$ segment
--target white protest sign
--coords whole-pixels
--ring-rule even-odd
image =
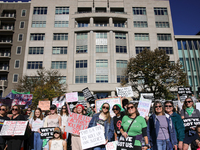
[[[93,127],[83,130],[80,130],[80,137],[81,141],[82,149],[86,149],[90,148],[104,144],[105,144],[106,140],[105,142],[104,129],[104,127],[100,125]]]
[[[106,145],[106,150],[116,150],[117,149],[117,145],[118,141],[114,141],[112,142],[108,142]]]
[[[116,87],[117,95],[123,97],[133,97],[134,95],[133,94],[132,87],[130,86],[126,87]]]
[[[200,103],[198,103],[200,102],[196,103],[196,110],[197,108],[200,112]]]
[[[74,102],[78,101],[78,93],[76,92],[72,92],[74,93],[67,93],[65,94],[66,100],[66,102]]]
[[[53,98],[52,99],[52,104],[56,105],[58,110],[58,112],[60,112],[62,107],[65,103],[66,102],[65,95],[62,96]]]

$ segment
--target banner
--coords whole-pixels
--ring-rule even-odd
[[[87,99],[88,103],[90,101],[94,101],[95,100],[91,92],[88,87],[82,90],[82,91],[84,95],[85,99]]]
[[[60,112],[62,107],[65,103],[66,102],[65,95],[62,96],[53,98],[52,99],[52,104],[56,105],[57,106],[57,110],[59,114]]]
[[[94,147],[105,144],[106,141],[105,140],[104,131],[105,133],[104,128],[104,127],[100,125],[93,127],[83,130],[80,131],[80,137],[81,141],[82,149],[86,149]]]
[[[152,100],[144,99],[143,95],[142,97],[141,95],[140,100],[138,105],[138,109],[137,107],[139,113],[141,114],[139,115],[145,118],[147,116],[148,116],[150,109],[150,105],[151,107]]]
[[[65,131],[70,133],[78,135],[80,134],[79,131],[82,130],[87,129],[89,123],[92,118],[87,116],[82,115],[74,113],[71,113],[68,118],[67,127],[66,125]]]
[[[115,116],[114,111],[113,113],[112,109],[115,104],[119,104],[122,105],[121,98],[119,97],[115,97],[117,98],[111,98],[99,99],[95,101],[95,103],[96,113],[100,112],[100,109],[104,102],[105,103],[109,103],[110,107],[110,113],[111,117]]]
[[[53,138],[54,127],[47,127],[45,128],[40,128],[40,132],[42,133],[40,133],[41,139],[49,139]]]
[[[106,150],[116,150],[117,149],[117,145],[118,141],[114,141],[112,142],[108,142],[106,145]]]
[[[189,118],[183,119],[183,121],[185,128],[189,128],[194,127],[194,128],[198,125],[200,125],[200,119],[197,117],[192,117],[194,118]]]
[[[50,110],[50,101],[39,101],[38,107],[42,110]]]
[[[132,87],[130,86],[126,87],[116,87],[117,95],[123,97],[133,97],[134,95],[133,94]]]
[[[17,105],[26,105],[27,108],[30,104],[31,106],[33,95],[31,94],[14,94],[14,98],[12,102],[12,106]]]
[[[72,92],[74,93],[67,93],[65,94],[66,100],[66,102],[77,102],[78,100],[78,93],[76,92]]]
[[[179,87],[178,90],[178,94],[181,95],[185,94],[189,95],[193,94],[192,93],[191,87],[186,87],[188,88],[183,87]]]
[[[4,123],[0,133],[1,136],[9,136],[14,135],[23,136],[25,133],[28,122],[29,121],[4,121]]]
[[[0,101],[0,105],[8,105],[6,106],[11,107],[13,100],[14,99],[5,99],[1,98]]]

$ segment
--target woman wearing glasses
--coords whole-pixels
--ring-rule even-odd
[[[177,145],[177,140],[174,126],[172,122],[172,120],[170,116],[164,113],[164,109],[160,101],[155,101],[153,107],[153,114],[149,117],[147,129],[147,133],[150,144],[150,145],[152,148],[152,150],[173,150],[173,148],[177,149],[176,143]]]
[[[183,109],[181,111],[181,118],[183,119],[196,118],[200,118],[200,113],[198,109],[195,109],[195,106],[193,100],[190,98],[186,98],[183,105]],[[189,144],[193,141],[195,140],[197,145],[200,147],[200,141],[198,139],[198,134],[196,132],[195,127],[185,127],[185,138],[183,142],[184,143],[183,148],[183,150],[188,150]]]
[[[104,103],[101,108],[100,111],[100,113],[95,114],[92,118],[89,124],[88,128],[93,127],[98,125],[102,125],[104,127],[105,135],[104,133],[105,137],[106,142],[105,145],[101,145],[96,147],[95,146],[93,150],[104,150],[106,149],[105,146],[107,143],[108,142],[112,140],[114,135],[114,130],[113,119],[111,118],[109,110],[110,110],[110,105],[108,103]]]
[[[185,135],[185,128],[183,124],[183,120],[181,119],[180,115],[173,111],[174,109],[174,105],[172,101],[166,101],[164,104],[165,110],[165,114],[166,112],[169,116],[170,115],[171,118],[174,125],[176,131],[176,135],[178,143],[178,146],[179,150],[182,150],[183,148],[183,142]]]
[[[145,143],[145,147],[144,145],[143,150],[147,150],[149,146],[148,142],[147,133],[147,125],[145,119],[143,117],[139,116],[139,113],[135,104],[131,103],[130,102],[127,106],[127,115],[124,116],[122,120],[121,127],[120,131],[122,135],[126,138],[127,138],[129,134],[129,136],[134,136],[135,138],[134,146],[134,150],[141,150],[141,143],[142,137],[144,137]]]

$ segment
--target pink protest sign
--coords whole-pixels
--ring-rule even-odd
[[[66,96],[66,102],[74,102],[78,101],[78,93],[76,92],[72,92],[74,93],[66,93],[65,98]]]
[[[88,127],[88,125],[90,121],[93,118],[86,116],[74,113],[71,113],[69,116],[67,125],[65,131],[70,133],[78,135],[80,134],[79,131],[82,130],[87,129]]]

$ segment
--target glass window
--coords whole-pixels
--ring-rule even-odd
[[[75,79],[75,83],[87,83],[87,76],[76,76]]]
[[[188,45],[190,50],[194,49],[192,47],[192,41],[190,40],[188,40]]]
[[[67,47],[53,47],[52,54],[67,54]]]
[[[114,23],[114,27],[120,27],[124,28],[125,27],[125,23],[119,23],[121,22],[117,23]]]
[[[68,33],[54,33],[53,36],[53,40],[63,41],[64,40],[68,40]]]
[[[68,27],[68,21],[55,21],[54,26],[55,27],[61,27],[59,28],[64,27]]]
[[[15,67],[14,68],[16,69],[20,67],[20,60],[15,60]]]
[[[192,65],[193,71],[196,71],[196,67],[194,58],[192,58]]]
[[[185,67],[183,58],[180,58],[180,62],[182,65],[182,69],[186,70],[185,69]]]
[[[66,76],[63,76],[59,77],[59,83],[62,84],[66,84]]]
[[[88,27],[89,23],[78,23],[78,27]]]
[[[155,7],[154,10],[154,14],[157,15],[168,15],[167,8],[163,8]]]
[[[156,22],[156,28],[169,28],[169,22]]]
[[[86,33],[77,33],[76,39],[79,40],[87,39],[88,38],[88,34]]]
[[[107,32],[96,32],[96,39],[100,38],[104,38],[107,39]]]
[[[52,69],[66,69],[67,67],[67,61],[52,61],[51,68]]]
[[[120,46],[116,45],[116,53],[127,53],[127,47],[125,46]]]
[[[146,48],[146,49],[150,49],[150,47],[136,47],[135,50],[136,48],[136,54],[138,54],[144,50]]]
[[[190,67],[189,58],[186,58],[186,62],[187,70],[190,71]]]
[[[18,41],[22,41],[23,39],[23,34],[19,34],[18,37]]]
[[[21,21],[23,22],[20,22],[20,29],[23,29],[25,26],[25,22]]]
[[[108,52],[107,47],[107,45],[96,45],[96,52],[99,53],[104,53]]]
[[[26,10],[22,10],[21,12],[21,16],[24,17],[26,16]]]
[[[179,39],[177,42],[178,48],[178,50],[182,50],[181,41]]]
[[[47,7],[34,7],[33,12],[34,15],[46,15],[47,13]]]
[[[161,49],[166,51],[166,54],[173,54],[173,47],[159,47],[160,51]]]
[[[108,83],[108,75],[96,75],[96,83]]]
[[[41,41],[45,40],[45,34],[43,33],[34,33],[36,34],[31,34],[30,36],[30,40],[33,41]]]
[[[13,82],[16,83],[18,82],[18,74],[13,74]]]
[[[134,21],[134,27],[143,28],[147,28],[148,26],[147,21]]]
[[[17,55],[21,54],[22,48],[23,47],[19,46],[16,48],[16,54],[19,54]]]
[[[69,7],[56,7],[56,9],[55,14],[58,15],[69,14]]]
[[[77,61],[76,62],[76,68],[87,68],[87,60],[79,60]]]
[[[194,46],[196,51],[197,49],[198,51],[197,42],[196,40],[193,40]]]
[[[127,60],[117,60],[116,63],[117,68],[127,68],[127,62],[128,64]]]
[[[144,7],[133,7],[133,15],[146,15],[146,8]]]
[[[185,50],[187,50],[187,47],[185,39],[184,41],[182,41],[184,51]]]
[[[159,41],[171,41],[172,39],[171,38],[171,34],[157,34],[157,37]]]
[[[87,53],[87,45],[83,45],[81,46],[76,46],[76,53]]]
[[[46,26],[46,21],[32,21],[32,28],[45,28]]]
[[[44,47],[29,47],[29,54],[36,54],[34,55],[38,54],[36,55],[40,54],[43,54],[44,51]]]
[[[115,33],[115,39],[126,39],[126,34],[124,33]]]
[[[28,61],[27,64],[27,69],[42,69],[43,65],[43,62],[41,61]]]
[[[108,67],[108,60],[105,60],[101,59],[103,60],[96,60],[96,67]]]
[[[128,78],[124,77],[126,76],[121,75],[117,75],[117,83],[120,83],[122,79],[125,79],[128,83]]]
[[[147,33],[135,33],[135,40],[138,41],[148,41],[149,39],[149,34]]]

